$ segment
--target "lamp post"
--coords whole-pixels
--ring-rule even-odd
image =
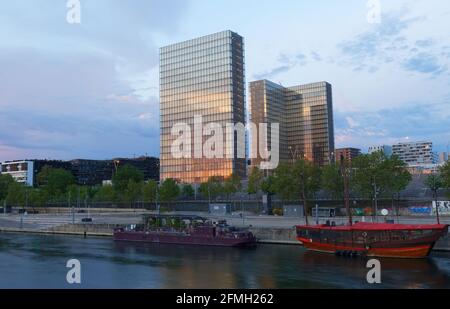
[[[378,221],[378,216],[377,218],[378,208],[378,203],[377,199],[378,193],[378,188],[376,183],[375,176],[373,178],[372,186],[373,184],[374,196],[374,218],[377,223]]]
[[[345,206],[347,213],[350,227],[352,224],[353,226],[353,222],[352,215],[350,207],[349,188],[349,177],[348,173],[349,173],[347,166],[347,162],[342,154],[340,158],[341,166],[341,173],[343,178],[344,184],[344,200]]]

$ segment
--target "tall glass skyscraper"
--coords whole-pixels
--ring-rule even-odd
[[[197,183],[205,181],[212,176],[227,177],[234,173],[244,178],[246,167],[246,159],[237,157],[238,153],[237,148],[242,146],[245,153],[245,143],[236,138],[233,143],[226,143],[225,130],[226,124],[245,123],[245,91],[244,68],[244,45],[242,37],[231,31],[222,32],[167,46],[160,49],[160,88],[161,136],[160,151],[161,155],[160,170],[161,180],[172,178],[180,182]],[[198,147],[198,143],[194,144],[194,120],[196,116],[202,116],[203,125],[210,123],[218,123],[223,127],[224,139],[224,153],[234,152],[234,158],[225,157],[219,158],[194,157],[194,148]],[[171,134],[172,127],[178,123],[187,123],[192,130],[192,158],[175,158],[171,150],[172,144],[178,137]],[[202,136],[202,145],[210,136]]]
[[[334,131],[332,97],[332,86],[326,82],[321,82],[287,88],[266,80],[250,82],[251,121],[258,125],[262,122],[271,123],[276,122],[280,123],[280,143],[279,152],[281,161],[292,160],[303,158],[320,166],[328,164],[334,160]],[[261,158],[252,159],[252,165],[259,165]]]

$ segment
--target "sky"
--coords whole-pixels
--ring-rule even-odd
[[[378,0],[381,14],[379,20],[370,19],[373,0],[277,0],[79,0],[81,7],[80,24],[67,23],[67,0],[2,1],[0,8],[0,161],[19,159],[101,159],[146,155],[159,156],[159,104],[158,57],[159,47],[224,30],[233,30],[245,38],[246,82],[265,78],[286,86],[322,81],[329,81],[333,87],[335,138],[337,147],[357,147],[365,150],[372,145],[392,144],[405,141],[432,140],[436,151],[445,151],[450,145],[450,2],[439,0]]]

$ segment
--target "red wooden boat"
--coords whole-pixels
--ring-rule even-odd
[[[228,225],[225,220],[214,223],[205,218],[197,216],[165,215],[144,215],[143,224],[117,228],[114,231],[114,240],[119,241],[126,241],[152,243],[173,244],[199,245],[216,246],[229,246],[233,247],[244,246],[251,246],[256,245],[256,238],[251,232],[245,229],[239,229]]]
[[[407,258],[423,258],[429,255],[435,244],[440,238],[447,235],[449,226],[441,224],[424,225],[389,224],[379,223],[357,223],[350,225],[336,226],[328,224],[311,226],[308,225],[296,226],[297,238],[303,245],[307,249],[315,251],[346,255],[360,255],[378,257]]]

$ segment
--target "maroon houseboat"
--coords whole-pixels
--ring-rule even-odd
[[[244,229],[240,229],[227,225],[225,220],[214,223],[205,218],[197,216],[163,215],[143,215],[143,224],[134,225],[118,228],[114,230],[114,240],[119,241],[127,241],[153,243],[176,244],[204,245],[213,246],[247,246],[256,244],[256,239],[252,233]]]

